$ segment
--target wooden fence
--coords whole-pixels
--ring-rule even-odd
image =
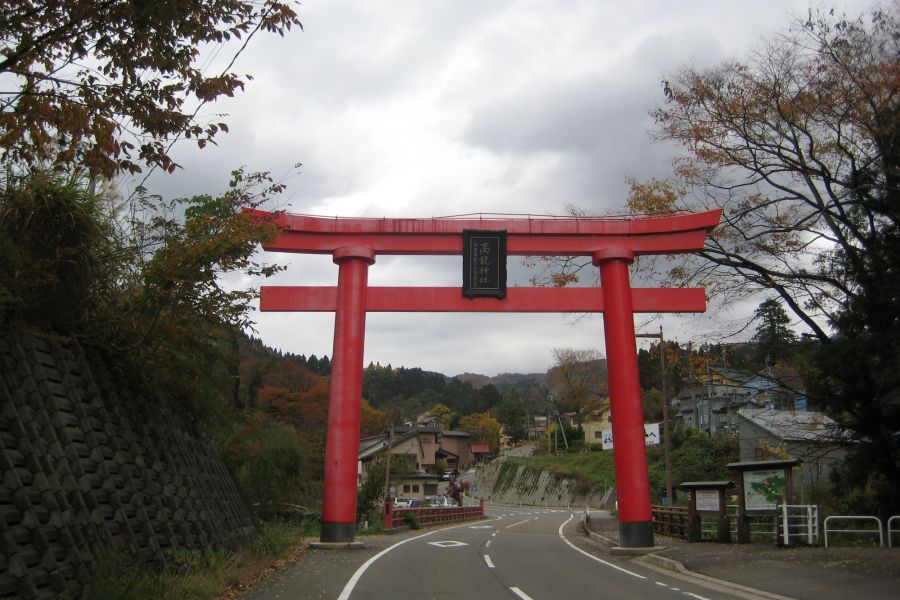
[[[673,537],[679,537],[687,539],[689,531],[689,511],[688,507],[653,505],[651,507],[654,528],[653,532]]]

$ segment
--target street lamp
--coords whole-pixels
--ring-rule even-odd
[[[672,505],[672,476],[670,452],[670,443],[668,403],[666,380],[666,372],[664,339],[662,326],[660,326],[659,334],[641,333],[634,334],[639,338],[655,338],[660,340],[659,346],[660,352],[660,360],[662,383],[663,407],[663,422],[664,454],[666,487],[666,496],[668,504]]]

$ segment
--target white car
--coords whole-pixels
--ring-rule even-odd
[[[445,496],[430,496],[425,498],[425,502],[426,506],[431,507],[450,507],[455,506],[455,503],[449,498]]]
[[[414,498],[404,497],[394,498],[393,506],[395,509],[400,508],[408,508],[412,505]]]

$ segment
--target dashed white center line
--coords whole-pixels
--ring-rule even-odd
[[[488,555],[484,555],[483,557],[485,562],[489,569],[490,568],[495,568],[495,566]]]
[[[532,598],[523,592],[523,591],[516,587],[510,587],[510,590],[517,596],[523,600],[533,600]]]
[[[486,548],[490,546],[491,542],[491,540],[488,540],[485,544],[485,546]]]
[[[523,523],[529,522],[529,521],[538,519],[537,518],[537,517],[530,519],[526,519],[522,521],[514,523],[505,527],[507,529]]]

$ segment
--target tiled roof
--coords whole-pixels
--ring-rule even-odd
[[[813,412],[805,412],[783,411],[765,408],[756,409],[752,408],[745,408],[738,411],[739,415],[783,440],[810,441],[825,441],[831,439],[837,440],[841,438],[838,424],[824,414]]]

